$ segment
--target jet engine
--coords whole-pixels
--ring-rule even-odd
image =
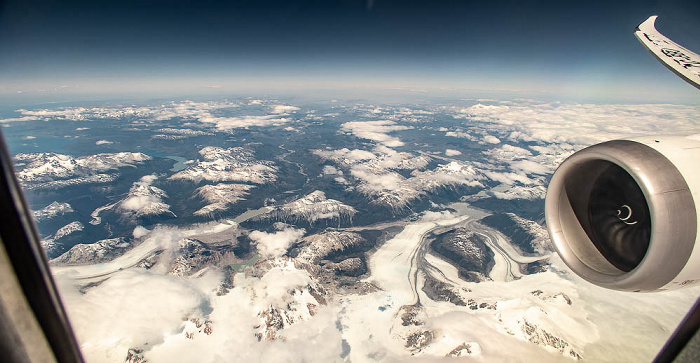
[[[651,291],[671,289],[688,285],[700,280],[700,250],[698,238],[698,214],[696,201],[700,201],[700,135],[687,136],[653,136],[609,141],[586,148],[572,155],[561,164],[551,179],[546,198],[546,222],[553,245],[565,263],[580,276],[589,282],[611,289],[631,291]]]

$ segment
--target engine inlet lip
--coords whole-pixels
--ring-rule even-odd
[[[657,150],[639,142],[628,140],[614,140],[586,148],[572,155],[563,162],[554,174],[549,185],[545,202],[545,213],[547,226],[553,245],[565,263],[581,277],[593,283],[618,290],[645,291],[657,290],[672,281],[685,266],[693,249],[697,233],[697,216],[692,194],[685,180],[673,163]],[[603,162],[615,164],[625,170],[638,184],[646,199],[651,220],[651,235],[646,255],[636,267],[628,272],[617,269],[605,259],[595,247],[573,211],[572,203],[566,189],[573,180],[583,180],[583,184],[592,183],[589,166]],[[684,211],[678,215],[672,211]]]

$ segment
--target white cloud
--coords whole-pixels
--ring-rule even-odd
[[[288,113],[299,110],[301,109],[298,107],[286,105],[274,105],[273,108],[272,113],[277,114],[283,114]]]
[[[35,116],[23,116],[21,117],[1,119],[0,120],[0,124],[7,124],[15,122],[19,122],[34,121],[40,120],[40,118]]]
[[[152,175],[147,175],[140,178],[140,182],[145,183],[150,185],[151,184],[159,178],[154,174],[150,174]]]
[[[103,119],[118,119],[126,117],[137,117],[141,123],[152,121],[163,121],[175,118],[198,121],[207,124],[212,124],[220,130],[228,130],[238,128],[261,127],[285,124],[289,119],[280,116],[300,109],[294,106],[280,105],[272,106],[272,115],[242,114],[245,111],[237,112],[241,114],[233,117],[221,117],[222,111],[240,108],[246,105],[228,101],[195,102],[187,101],[172,102],[159,105],[136,107],[132,106],[90,107],[68,107],[56,109],[49,109],[29,110],[23,109],[15,110],[22,116],[12,118],[0,119],[0,124],[8,124],[13,122],[58,120],[73,121],[87,121]],[[247,103],[251,105],[262,104],[254,100]],[[258,113],[259,109],[252,112]]]
[[[265,261],[270,267],[257,276],[240,273],[234,276],[233,287],[226,295],[216,296],[213,291],[221,278],[220,273],[208,273],[199,278],[165,276],[138,269],[121,271],[108,280],[82,294],[63,277],[56,278],[84,356],[91,362],[123,361],[129,348],[142,348],[149,362],[195,361],[212,362],[225,360],[292,362],[307,361],[340,362],[348,360],[360,361],[370,355],[389,361],[407,360],[412,352],[406,350],[400,317],[396,315],[403,302],[391,285],[380,285],[387,289],[361,295],[349,294],[318,307],[315,315],[307,314],[306,303],[318,304],[307,291],[314,279],[305,271],[297,269],[291,261],[277,259]],[[431,313],[419,316],[423,324],[414,331],[435,330],[435,338],[428,348],[416,353],[422,361],[444,360],[447,353],[463,342],[472,342],[472,351],[482,351],[478,359],[492,361],[558,361],[567,359],[554,349],[544,348],[528,341],[524,321],[530,324],[529,329],[544,329],[567,342],[566,348],[574,348],[589,361],[643,361],[651,359],[697,296],[698,288],[652,294],[637,294],[611,291],[594,286],[568,273],[562,262],[555,257],[553,270],[508,282],[490,281],[479,283],[459,282],[460,286],[470,289],[469,298],[494,303],[496,310],[480,309],[475,311],[441,301],[422,300],[424,309]],[[279,310],[283,328],[277,332],[279,339],[258,341],[254,334],[265,321],[260,312],[271,307]],[[211,321],[212,330],[208,336],[185,318]],[[421,223],[452,218],[452,213],[429,212]],[[292,323],[285,321],[286,314],[294,314]],[[442,269],[452,278],[451,270],[439,264]],[[560,293],[571,299],[570,306]],[[532,293],[537,289],[543,291],[539,296]],[[396,266],[383,266],[389,271]]]
[[[507,105],[489,105],[479,104],[459,110],[457,116],[485,121],[495,130],[503,131],[510,130],[512,140],[535,141],[546,143],[570,143],[583,146],[612,139],[640,135],[672,133],[689,133],[699,128],[700,122],[697,118],[699,107],[691,106],[656,104],[626,105],[568,104],[533,102],[520,102]]]
[[[522,171],[526,174],[536,174],[545,175],[551,173],[551,168],[546,165],[544,165],[535,161],[524,159],[526,160],[520,160],[514,161],[510,165],[512,169]]]
[[[373,152],[357,149],[350,150],[346,148],[334,150],[314,150],[313,153],[324,159],[331,160],[336,163],[341,167],[350,168],[361,166],[376,173],[380,173],[390,169],[395,169],[410,170],[421,169],[428,165],[430,158],[422,155],[417,156],[407,152],[398,152],[384,145],[377,145],[373,150]]]
[[[266,261],[272,266],[259,277],[247,276],[241,273],[234,276],[234,287],[224,296],[215,296],[203,287],[199,289],[208,293],[206,302],[211,306],[211,313],[199,321],[209,320],[213,326],[210,335],[205,335],[191,323],[183,321],[178,330],[163,334],[163,342],[154,346],[143,346],[146,350],[145,356],[149,362],[173,362],[177,361],[210,363],[225,361],[258,362],[342,362],[341,354],[343,350],[341,333],[337,327],[337,308],[333,306],[322,306],[309,294],[308,287],[313,282],[308,272],[295,268],[293,263],[280,259]],[[259,341],[253,333],[265,330],[267,321],[263,311],[276,308],[284,328],[276,332],[279,339]],[[308,314],[308,304],[318,306],[315,315]],[[192,333],[191,340],[184,336],[188,331]],[[123,360],[123,355],[118,359]]]
[[[465,132],[459,131],[447,131],[445,134],[446,137],[467,138],[466,139],[474,141],[476,139],[471,135]]]
[[[375,174],[363,167],[354,167],[351,171],[352,176],[364,182],[363,187],[376,191],[381,191],[385,190],[392,191],[401,189],[405,179],[399,174],[395,172],[386,172],[379,174]]]
[[[185,280],[163,275],[155,274],[139,269],[128,269],[114,275],[106,281],[82,294],[67,281],[58,279],[61,289],[61,295],[82,350],[87,360],[97,362],[123,360],[129,348],[141,346],[145,344],[152,345],[163,343],[165,337],[176,332],[181,325],[183,317],[197,313],[201,314],[200,307],[203,301],[202,294]]]
[[[324,175],[341,175],[343,174],[342,171],[338,170],[338,169],[331,165],[324,165],[323,169],[322,171]]]
[[[377,156],[373,153],[368,151],[356,149],[352,149],[354,150],[349,151],[345,156],[352,161],[356,161],[367,160],[375,159]]]
[[[485,142],[493,144],[497,144],[501,142],[501,140],[494,136],[490,135],[486,135],[483,139]]]
[[[261,116],[253,116],[231,117],[218,117],[208,116],[200,117],[198,121],[205,123],[212,123],[216,125],[217,129],[222,130],[228,130],[238,128],[274,126],[283,124],[289,121],[289,119],[280,117],[273,115],[265,115]]]
[[[453,156],[457,156],[462,154],[460,151],[452,149],[446,149],[445,151],[445,155],[449,157]]]
[[[112,141],[104,140],[99,140],[94,143],[97,145],[104,145],[113,144],[113,142]]]
[[[501,172],[485,170],[481,172],[483,172],[489,179],[500,182],[504,184],[511,185],[518,183],[525,185],[531,185],[535,183],[534,180],[521,173],[509,172]]]
[[[139,225],[140,226],[136,226],[133,231],[133,237],[137,239],[142,237],[150,233],[150,231],[144,227]]]
[[[700,122],[696,116],[700,109],[692,106],[654,104],[640,105],[607,105],[546,103],[535,101],[518,101],[491,105],[479,104],[456,111],[455,117],[470,120],[462,127],[469,128],[466,132],[461,130],[448,132],[448,136],[470,137],[469,134],[482,135],[485,142],[503,142],[500,147],[484,151],[488,162],[483,165],[486,174],[491,178],[508,185],[516,183],[545,186],[545,176],[552,173],[561,162],[575,151],[595,143],[618,138],[669,133],[680,134],[689,133],[700,128]],[[510,198],[524,193],[520,190],[511,193],[495,192],[499,197]],[[495,133],[509,136],[498,139],[488,133]],[[526,141],[526,146],[513,146]]]
[[[346,148],[331,150],[313,150],[313,153],[324,159],[331,160],[344,167],[349,167],[358,163],[369,160],[376,159],[377,155],[369,151],[357,149],[350,150]]]
[[[445,220],[457,217],[457,215],[454,215],[452,212],[448,211],[428,211],[424,212],[420,220],[425,222]]]
[[[129,197],[122,202],[120,206],[123,209],[134,211],[140,211],[152,206],[157,203],[160,203],[160,199],[155,196],[148,195],[146,196],[133,196]]]
[[[400,273],[377,291],[359,295],[349,293],[328,301],[328,306],[319,305],[308,292],[308,286],[314,283],[314,276],[295,267],[292,261],[281,259],[264,260],[254,266],[252,274],[237,273],[229,294],[219,297],[213,292],[223,276],[212,267],[200,277],[185,278],[159,275],[153,271],[130,269],[115,273],[109,280],[80,292],[59,276],[57,281],[86,358],[90,361],[123,361],[128,348],[143,348],[149,362],[196,361],[201,362],[232,361],[298,362],[303,361],[402,361],[413,358],[423,361],[442,360],[449,351],[463,342],[470,342],[478,361],[555,361],[568,359],[554,349],[540,347],[527,339],[525,321],[536,324],[535,329],[544,329],[560,338],[564,338],[590,361],[649,361],[697,296],[698,288],[654,294],[635,294],[603,290],[574,277],[555,255],[550,271],[506,282],[489,280],[478,284],[460,281],[453,266],[437,267],[468,292],[465,297],[494,304],[496,310],[480,309],[475,311],[443,301],[432,301],[417,290],[426,313],[422,325],[411,328],[436,331],[432,346],[411,357],[400,329],[399,308],[410,301],[402,301],[394,287],[405,283],[407,274]],[[483,177],[468,163],[448,163],[426,171],[415,168],[419,163],[413,154],[396,152],[381,145],[371,151],[342,149],[316,151],[337,163],[323,168],[330,175],[343,175],[349,179],[354,178],[367,188],[404,196],[446,183],[478,183]],[[558,159],[583,145],[574,139],[569,143],[553,144],[542,138],[547,135],[527,127],[537,126],[533,118],[526,126],[516,123],[495,124],[495,128],[512,129],[502,145],[495,145],[484,154],[492,164],[483,173],[503,184],[486,192],[503,199],[531,199],[544,197],[542,177]],[[372,254],[372,258],[393,253],[393,265],[381,266],[377,269],[393,270],[412,266],[399,260],[407,255],[405,243],[419,236],[421,226],[453,218],[460,212],[428,211],[415,224],[410,223],[399,237],[403,244],[394,252],[385,250]],[[277,232],[252,231],[250,235],[262,256],[279,256],[304,235],[304,230],[287,227]],[[258,341],[254,334],[267,322],[260,312],[272,306],[287,311],[279,315],[284,327],[274,341]],[[161,248],[170,248],[185,232],[157,227],[146,239],[157,239]],[[183,320],[191,317],[212,320],[212,335],[199,334],[193,323]],[[149,231],[139,226],[132,231],[135,238],[145,237]],[[150,186],[157,178],[148,175],[139,182]],[[506,143],[527,140],[534,144],[518,147]],[[396,172],[399,168],[413,171],[409,179]],[[316,315],[310,316],[308,304],[318,304]],[[543,299],[531,293],[536,289],[543,290]],[[507,113],[511,108],[482,110]],[[566,293],[573,303],[568,303],[558,293]],[[195,331],[191,340],[184,335]]]
[[[290,301],[288,291],[308,285],[311,281],[310,275],[305,271],[285,266],[279,268],[272,268],[255,283],[256,296],[260,296],[268,303],[270,303],[277,307],[282,307]],[[304,230],[295,230],[290,228],[289,230],[279,231],[274,238],[279,238],[278,233],[289,234],[304,233]]]
[[[301,238],[307,232],[303,229],[298,229],[291,227],[289,227],[282,230],[271,233],[260,231],[252,231],[249,235],[250,239],[256,242],[258,251],[262,256],[269,257],[279,257],[285,254],[290,246]]]
[[[347,122],[341,125],[341,130],[347,131],[359,138],[367,139],[381,143],[389,147],[397,147],[405,144],[399,139],[388,134],[395,131],[405,130],[413,128],[407,126],[399,125],[392,121],[387,120],[381,121],[359,121]]]

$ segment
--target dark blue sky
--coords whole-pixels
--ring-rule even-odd
[[[0,92],[7,95],[57,94],[150,92],[155,96],[166,91],[193,92],[239,90],[375,87],[433,90],[442,89],[496,91],[521,96],[575,99],[646,100],[697,102],[700,94],[666,70],[644,50],[632,34],[634,27],[650,15],[658,14],[657,29],[690,49],[700,52],[700,1],[588,1],[582,4],[545,1],[531,1],[478,3],[467,1],[235,1],[225,2],[197,1],[67,1],[5,0],[0,3]]]

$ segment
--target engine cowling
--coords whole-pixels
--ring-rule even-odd
[[[546,223],[553,245],[565,263],[580,276],[589,282],[612,289],[631,291],[650,291],[671,289],[689,285],[700,280],[700,250],[698,238],[699,217],[695,200],[700,200],[700,135],[687,136],[654,136],[611,141],[591,146],[572,155],[561,164],[551,179],[546,198]]]

